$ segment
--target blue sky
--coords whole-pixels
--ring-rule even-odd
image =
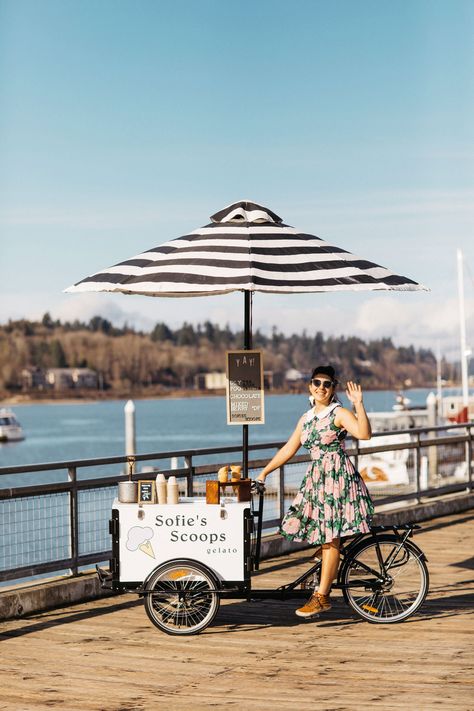
[[[66,296],[61,289],[87,275],[206,223],[211,213],[238,199],[247,197],[270,207],[291,224],[430,286],[431,293],[380,292],[352,295],[255,296],[254,324],[268,330],[275,323],[285,332],[306,329],[365,337],[391,336],[398,342],[435,347],[439,340],[446,354],[457,349],[456,247],[462,247],[467,265],[474,271],[474,42],[474,3],[469,0],[334,1],[202,0],[120,2],[0,0],[0,220],[1,238],[0,319],[40,316],[47,310],[59,318],[89,318],[96,313],[145,328],[162,319],[173,325],[206,319],[241,324],[241,296],[167,300],[99,294]],[[474,334],[474,284],[469,273],[465,274],[469,334]]]

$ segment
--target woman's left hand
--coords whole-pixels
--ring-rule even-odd
[[[361,386],[353,381],[348,381],[346,388],[346,395],[350,402],[355,406],[362,403],[363,398]]]

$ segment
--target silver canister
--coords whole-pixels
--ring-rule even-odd
[[[124,481],[118,483],[118,498],[119,502],[124,503],[137,503],[138,497],[138,483],[133,481]]]

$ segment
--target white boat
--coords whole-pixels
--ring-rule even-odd
[[[0,442],[7,442],[20,441],[25,438],[23,430],[15,415],[11,410],[4,408],[0,409]]]
[[[411,402],[410,398],[406,397],[400,390],[396,397],[396,403],[394,404],[392,410],[399,411],[408,409]]]
[[[429,426],[428,411],[427,407],[422,407],[402,409],[395,405],[391,411],[379,411],[367,413],[374,432],[396,432],[402,430]]]
[[[467,421],[474,422],[474,398],[472,395],[468,396],[467,407],[464,395],[446,395],[442,397],[441,403],[440,420],[455,423],[462,423]]]
[[[409,485],[408,461],[409,449],[393,450],[367,455],[363,454],[364,447],[368,447],[407,443],[412,440],[411,434],[407,432],[401,433],[400,431],[421,427],[426,427],[429,423],[429,413],[427,407],[409,408],[410,400],[402,392],[398,392],[391,411],[367,412],[373,432],[382,432],[387,433],[367,441],[360,441],[359,445],[362,451],[357,464],[362,477],[366,483],[375,488],[397,485]]]
[[[459,395],[442,395],[439,401],[433,392],[427,396],[426,407],[409,407],[409,399],[399,392],[391,412],[367,412],[373,432],[384,432],[382,436],[359,442],[361,452],[358,462],[358,469],[369,488],[380,489],[387,487],[413,485],[414,469],[413,450],[405,449],[390,450],[371,454],[364,454],[364,447],[399,445],[411,442],[414,438],[410,431],[415,428],[427,428],[438,425],[447,427],[442,433],[443,437],[459,434],[459,430],[449,428],[450,424],[467,422],[463,397]],[[446,484],[466,480],[467,472],[465,462],[453,461],[452,456],[459,457],[459,452],[450,451],[449,447],[439,448],[427,447],[421,450],[420,473],[421,488],[427,488],[429,483],[439,486],[441,478]],[[470,421],[474,420],[474,397],[470,396],[468,403]]]

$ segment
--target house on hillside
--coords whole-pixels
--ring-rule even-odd
[[[226,372],[210,372],[208,373],[199,373],[194,376],[194,384],[196,389],[205,390],[217,390],[226,388]]]
[[[50,368],[45,371],[46,383],[48,387],[56,390],[77,389],[98,389],[99,383],[98,374],[94,370],[87,368]]]
[[[47,384],[44,371],[38,367],[26,367],[21,372],[21,380],[22,390],[26,391],[35,390],[44,390]]]
[[[208,373],[199,373],[194,378],[194,385],[196,389],[205,390],[221,390],[226,388],[226,372],[210,372]],[[264,388],[268,390],[273,388],[273,371],[264,371]]]
[[[309,379],[309,375],[302,372],[294,368],[288,369],[285,374],[285,380],[287,388],[294,391],[299,392],[306,387]]]

